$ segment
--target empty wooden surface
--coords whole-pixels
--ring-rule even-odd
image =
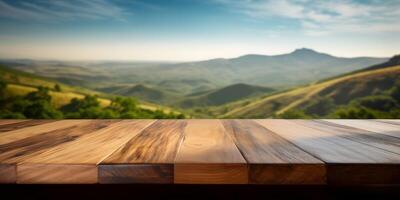
[[[370,131],[391,136],[400,138],[400,126],[398,125],[372,120],[323,120],[330,122],[347,126],[353,127]]]
[[[86,178],[91,180],[95,178],[97,182],[97,173],[87,173],[87,168],[90,167],[97,170],[96,165],[108,156],[114,151],[154,121],[148,120],[137,120],[133,121],[129,120],[124,120],[114,123],[113,123],[106,127],[86,134],[74,141],[63,143],[54,147],[50,148],[43,152],[26,159],[19,165],[17,165],[17,176],[18,182],[29,180],[29,183],[37,182],[40,183],[44,180],[48,183],[58,182],[65,183],[66,178],[70,176],[71,168],[73,168],[74,173],[81,172],[82,174],[94,176]],[[56,176],[50,174],[48,179],[43,178],[44,174],[39,172],[46,171],[51,171],[54,169],[53,165],[62,166]],[[41,176],[34,175],[33,173],[40,173]],[[29,168],[29,174],[24,170]],[[29,176],[30,178],[26,180],[25,176]],[[36,180],[32,177],[39,177]],[[45,169],[47,167],[50,169]]]
[[[265,120],[59,120],[0,120],[0,183],[41,183],[56,184],[60,183],[77,184],[112,183],[212,184],[320,184],[351,185],[380,184],[385,185],[400,184],[400,120],[270,120]]]
[[[0,132],[5,132],[19,129],[32,126],[38,125],[51,122],[53,122],[56,120],[7,120],[0,122]]]
[[[246,162],[222,124],[220,120],[188,120],[187,124],[184,131],[184,140],[181,145],[175,161],[174,175],[175,179],[175,183],[229,183],[244,184],[248,182]]]
[[[327,163],[327,181],[331,184],[382,184],[383,180],[392,181],[391,184],[399,184],[399,178],[387,178],[390,177],[399,177],[399,170],[393,167],[400,165],[400,155],[389,151],[349,139],[345,137],[313,128],[300,124],[298,120],[256,120],[262,125],[272,131],[280,135],[284,138]],[[383,170],[375,170],[380,167]],[[358,170],[361,168],[365,170]]]
[[[369,145],[389,151],[400,154],[400,138],[398,138],[378,133],[356,128],[342,125],[334,123],[321,120],[312,121],[308,120],[296,120],[295,122],[300,124],[324,131],[324,132],[333,134],[333,135],[342,137],[358,142]]]
[[[247,161],[249,166],[249,182],[259,184],[322,184],[326,182],[325,169],[323,162],[311,155],[305,152],[298,147],[289,142],[280,136],[269,130],[252,120],[224,120],[223,122],[226,128]]]
[[[100,183],[112,183],[119,182],[123,178],[123,182],[140,183],[173,183],[173,163],[184,136],[183,131],[187,123],[186,121],[172,120],[159,120],[132,138],[125,144],[115,151],[105,159],[101,163],[99,170],[100,177]],[[142,171],[134,176],[129,171],[136,171],[138,170]],[[122,167],[118,165],[123,164]]]

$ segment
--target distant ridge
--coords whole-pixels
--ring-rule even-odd
[[[386,62],[381,64],[374,65],[363,70],[362,71],[378,69],[380,69],[393,66],[400,65],[400,54],[396,55],[389,59],[390,60]]]
[[[374,104],[368,104],[379,108],[384,107],[385,103],[394,103],[387,95],[394,91],[394,88],[400,79],[400,57],[396,55],[388,61],[368,68],[321,81],[307,86],[300,87],[290,90],[269,95],[261,99],[255,98],[248,99],[244,102],[240,101],[234,102],[220,107],[217,113],[223,113],[218,117],[227,118],[265,118],[278,116],[292,110],[300,110],[309,116],[324,117],[332,117],[330,114],[343,107],[357,104],[353,101],[359,100],[365,102],[379,101]],[[375,111],[379,115],[389,111],[385,110]],[[220,110],[229,110],[225,113]]]
[[[88,87],[92,89],[117,85],[126,85],[141,84],[153,89],[165,92],[177,93],[183,97],[189,94],[214,90],[238,83],[244,83],[250,85],[257,85],[272,88],[286,88],[308,83],[363,69],[367,66],[370,66],[385,62],[389,58],[379,58],[363,57],[349,58],[337,57],[307,48],[300,48],[286,54],[276,55],[261,55],[253,54],[245,55],[235,58],[219,58],[208,60],[192,62],[174,63],[124,63],[124,64],[108,62],[103,64],[93,63],[85,63],[81,65],[78,62],[73,65],[64,66],[59,63],[39,62],[35,61],[29,62],[10,64],[8,66],[58,80],[64,83]]]
[[[215,106],[242,99],[256,96],[262,94],[266,94],[274,91],[274,89],[265,87],[251,85],[240,83],[236,84],[230,85],[229,86],[202,94],[196,97],[193,97],[185,100],[180,103],[180,107],[186,108],[202,106]]]

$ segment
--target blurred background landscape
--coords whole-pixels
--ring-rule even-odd
[[[191,0],[155,1],[111,1],[107,0],[71,1],[12,1],[0,0],[0,118],[24,118],[47,119],[76,118],[265,118],[351,118],[359,119],[378,118],[400,118],[400,25],[398,21],[400,1],[325,1],[321,2],[288,0],[278,1],[257,0],[251,1],[215,0],[203,1]]]

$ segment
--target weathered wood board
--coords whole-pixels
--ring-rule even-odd
[[[297,185],[323,184],[334,185],[400,185],[400,120],[280,120],[264,119],[262,120],[0,120],[0,183],[19,184],[107,184],[112,183],[161,184],[246,184]]]

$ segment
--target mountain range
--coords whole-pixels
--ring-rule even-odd
[[[339,111],[349,109],[370,109],[361,102],[376,102],[389,105],[395,108],[397,104],[395,98],[389,95],[396,91],[396,85],[400,77],[400,56],[395,56],[391,58],[378,58],[368,57],[346,58],[338,57],[304,48],[285,54],[272,56],[252,54],[230,59],[215,59],[203,61],[178,63],[146,62],[73,62],[51,61],[17,60],[4,60],[0,61],[3,65],[17,73],[14,75],[4,76],[5,80],[20,87],[35,87],[42,80],[51,80],[51,88],[57,82],[77,94],[99,94],[106,99],[111,97],[120,96],[136,97],[145,106],[161,107],[165,106],[196,118],[255,118],[284,117],[337,118]],[[387,115],[381,110],[376,111],[372,109],[370,116],[395,116],[396,114]],[[27,76],[42,76],[47,78],[34,79],[18,80]],[[36,84],[26,83],[21,83],[25,80]]]
[[[266,55],[246,55],[235,58],[225,59],[221,58],[194,62],[173,63],[147,62],[97,62],[93,63],[87,62],[68,62],[20,60],[14,60],[2,61],[8,66],[20,70],[52,78],[67,84],[87,87],[93,89],[101,89],[117,85],[140,84],[150,88],[154,88],[180,96],[222,88],[229,85],[241,83],[279,89],[291,87],[357,70],[387,61],[388,58],[361,57],[351,58],[336,57],[328,54],[318,52],[311,49],[302,48],[287,54],[270,56]]]

